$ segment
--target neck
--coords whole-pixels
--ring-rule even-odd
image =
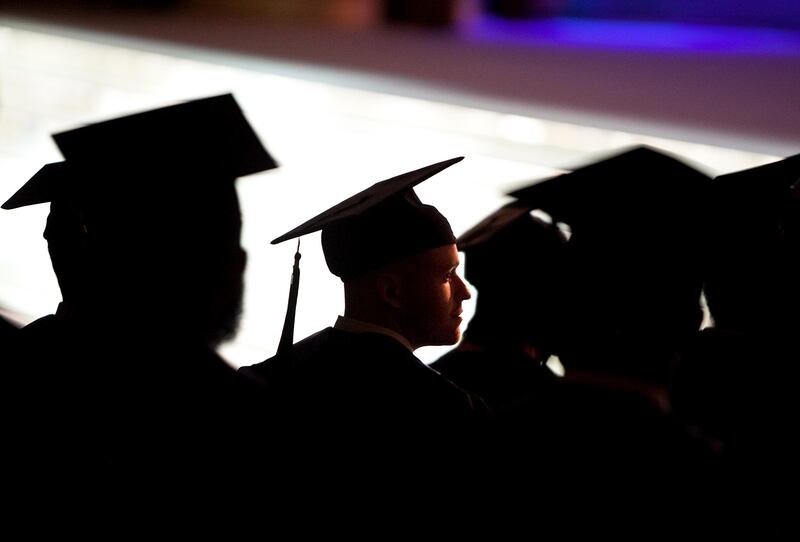
[[[388,315],[384,314],[379,311],[366,310],[362,307],[355,307],[350,305],[346,305],[344,313],[344,317],[356,320],[385,328],[401,335],[404,335],[396,321]]]
[[[334,328],[355,333],[378,333],[392,337],[404,346],[412,353],[415,349],[403,335],[388,328],[372,323],[350,317],[342,317],[340,316],[335,323]]]

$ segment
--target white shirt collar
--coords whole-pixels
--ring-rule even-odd
[[[333,327],[339,330],[356,333],[362,333],[367,332],[383,334],[393,338],[405,346],[409,351],[413,352],[413,348],[406,338],[394,331],[378,325],[339,315]]]

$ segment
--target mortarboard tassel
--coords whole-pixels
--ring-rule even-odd
[[[297,248],[294,257],[294,261],[289,296],[284,324],[277,352],[278,356],[283,356],[289,352],[293,345],[293,333],[295,320],[296,306],[298,297],[300,274],[299,263],[301,256],[299,251],[300,243],[300,239],[298,238]]]

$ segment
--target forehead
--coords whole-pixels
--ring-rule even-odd
[[[451,244],[445,245],[426,250],[410,258],[408,262],[415,266],[439,270],[442,269],[448,269],[459,265],[459,257],[457,247],[455,243]]]

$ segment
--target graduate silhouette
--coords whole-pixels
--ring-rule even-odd
[[[36,320],[19,331],[19,353],[13,368],[23,430],[31,437],[25,459],[47,483],[80,477],[82,483],[105,485],[115,480],[139,484],[158,483],[183,475],[207,479],[233,477],[231,462],[242,449],[256,450],[265,445],[263,430],[267,393],[238,373],[214,351],[218,344],[235,333],[241,305],[246,254],[240,244],[241,220],[235,178],[277,167],[230,93],[185,102],[76,128],[53,136],[65,159],[45,166],[2,206],[7,209],[42,203],[51,204],[44,234],[63,298],[55,313]]]

